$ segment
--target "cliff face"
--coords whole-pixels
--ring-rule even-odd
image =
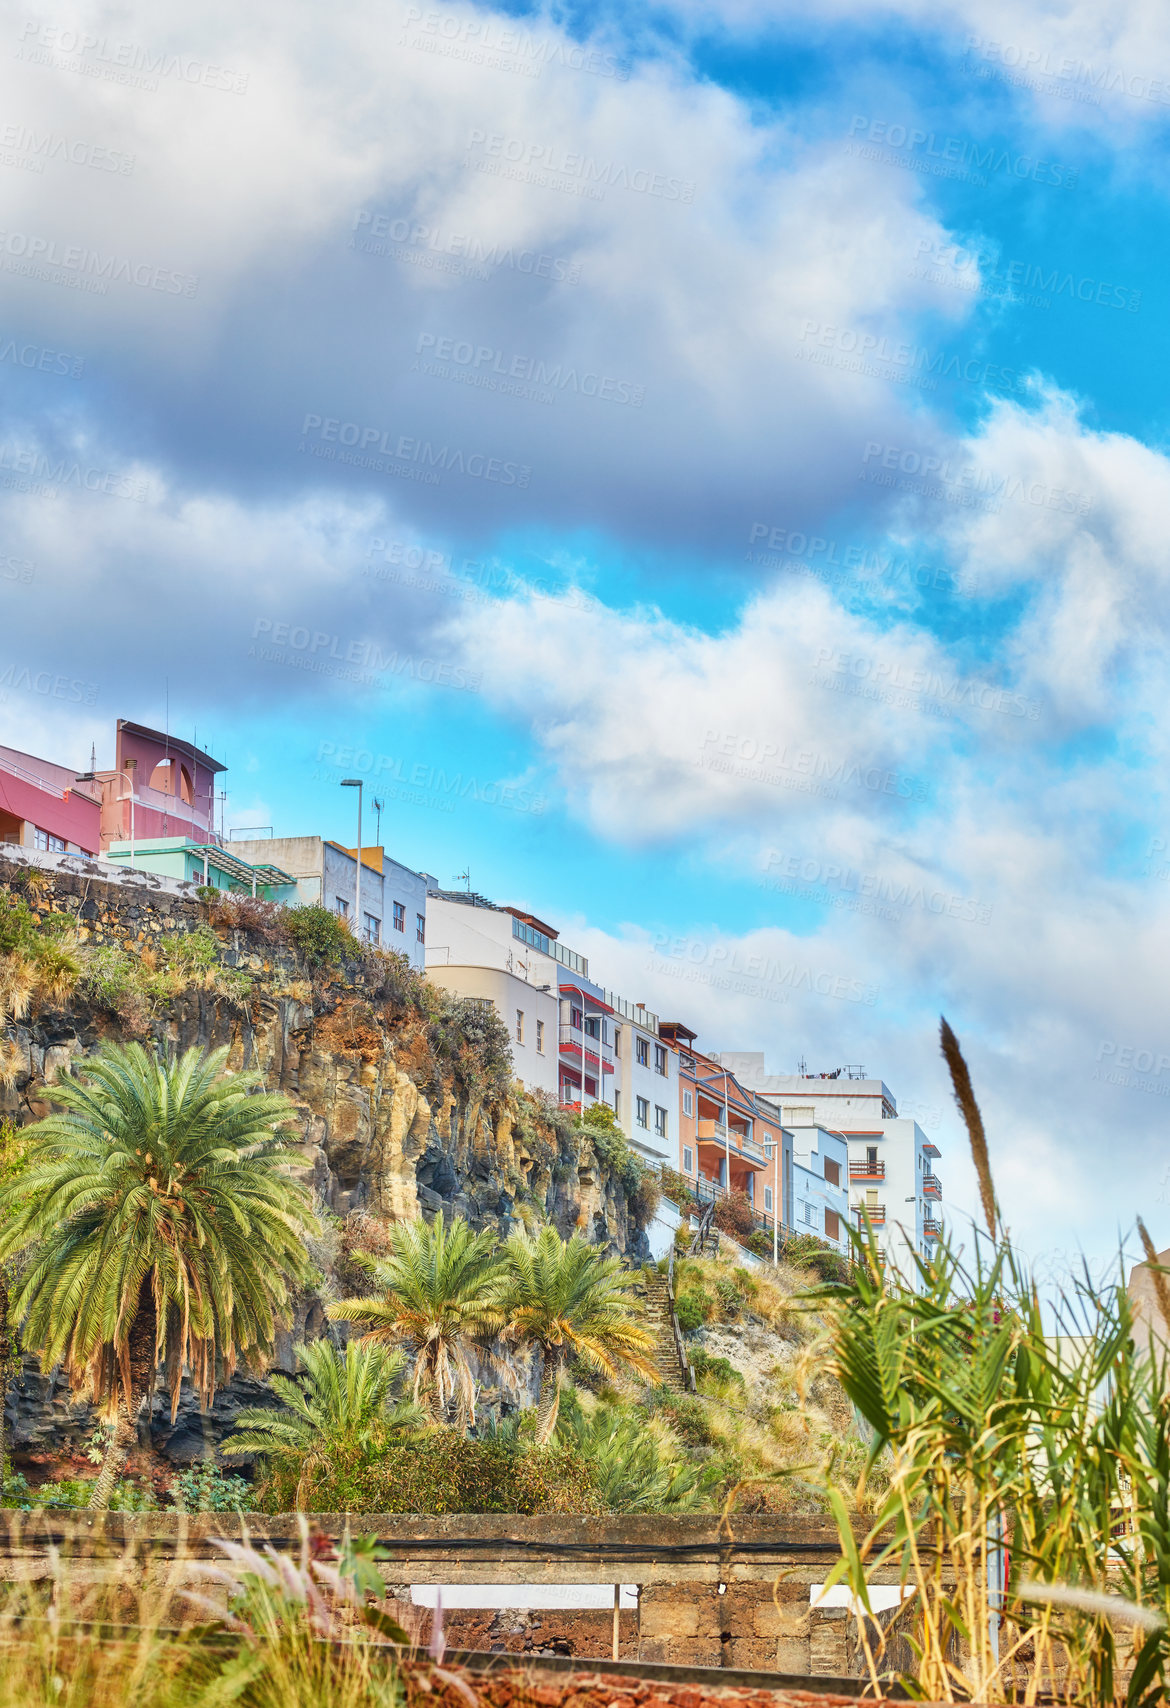
[[[573,1230],[636,1259],[646,1254],[645,1239],[620,1178],[597,1156],[588,1134],[518,1091],[493,1025],[402,968],[392,957],[363,956],[317,972],[257,908],[221,906],[169,895],[147,882],[112,884],[84,870],[29,882],[21,865],[0,860],[0,887],[15,892],[46,930],[62,931],[83,971],[66,994],[32,994],[26,1014],[5,1026],[0,1114],[22,1125],[47,1113],[46,1084],[103,1040],[136,1037],[177,1048],[229,1046],[229,1066],[259,1069],[268,1087],[285,1092],[301,1119],[305,1171],[324,1208],[342,1220],[356,1210],[390,1220],[443,1209],[506,1233],[529,1205],[567,1234]],[[66,1415],[59,1383],[29,1370],[11,1397],[9,1419],[16,1451],[90,1433],[86,1417]],[[315,1258],[325,1278],[320,1292],[304,1298],[278,1352],[278,1364],[291,1368],[293,1341],[325,1331],[324,1299],[336,1295],[337,1223],[326,1215],[327,1233]],[[239,1405],[256,1401],[246,1379],[232,1385],[207,1421],[186,1401],[173,1437],[177,1460],[200,1456],[207,1427],[221,1439]],[[511,1381],[527,1386],[533,1372],[517,1366]]]

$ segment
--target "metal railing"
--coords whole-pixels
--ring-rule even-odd
[[[942,1198],[942,1188],[940,1179],[931,1173],[923,1176],[923,1193],[927,1196]]]
[[[940,1221],[930,1218],[926,1218],[923,1222],[923,1233],[926,1238],[936,1238],[941,1236],[942,1230],[942,1225]]]
[[[886,1206],[881,1204],[862,1203],[854,1207],[856,1220],[859,1227],[864,1227],[865,1218],[868,1216],[870,1222],[875,1226],[884,1224],[886,1219]]]
[[[849,1173],[851,1179],[867,1178],[872,1179],[885,1179],[885,1162],[880,1160],[856,1159],[849,1159]]]

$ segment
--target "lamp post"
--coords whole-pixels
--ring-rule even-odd
[[[135,865],[135,857],[134,844],[135,840],[134,821],[134,776],[133,771],[129,769],[113,773],[119,778],[125,777],[130,783],[130,796],[118,796],[118,802],[128,799],[130,808],[130,864]],[[95,771],[87,773],[76,775],[75,781],[100,781]]]
[[[343,779],[340,785],[346,787],[356,787],[358,791],[357,836],[357,866],[355,882],[355,928],[360,941],[362,928],[361,915],[361,875],[362,853],[362,801],[363,779]]]

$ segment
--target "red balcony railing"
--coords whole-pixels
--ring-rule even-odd
[[[855,1206],[855,1211],[858,1227],[864,1227],[866,1215],[874,1226],[884,1225],[886,1218],[886,1205],[880,1204],[865,1203]]]
[[[933,1174],[926,1174],[923,1179],[923,1192],[926,1197],[941,1198],[942,1194],[941,1180]]]
[[[941,1236],[942,1230],[942,1224],[937,1220],[928,1218],[923,1221],[923,1232],[925,1237],[930,1238],[937,1238]]]
[[[849,1159],[849,1169],[850,1179],[861,1180],[867,1179],[878,1180],[885,1178],[885,1161],[862,1159]]]

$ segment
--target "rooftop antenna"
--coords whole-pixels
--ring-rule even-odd
[[[463,873],[456,875],[456,881],[461,881],[466,883],[467,889],[467,893],[471,895],[471,878],[470,871],[468,870]]]
[[[806,1059],[802,1056],[797,1063],[797,1070],[800,1077],[807,1077],[807,1064]]]

